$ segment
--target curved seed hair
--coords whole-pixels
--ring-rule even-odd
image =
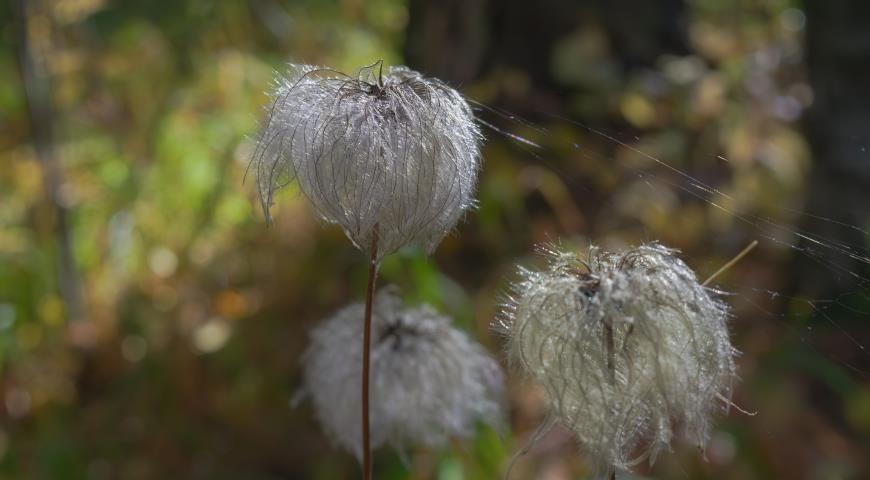
[[[504,389],[502,372],[497,362],[463,332],[453,327],[449,318],[438,314],[428,306],[411,309],[404,308],[395,288],[387,287],[376,295],[373,312],[371,362],[371,445],[376,448],[388,442],[399,448],[407,443],[440,446],[450,437],[469,437],[479,421],[496,426],[502,418]],[[337,312],[311,333],[311,342],[304,355],[304,394],[311,398],[318,421],[327,433],[339,446],[361,458],[362,453],[359,402],[364,305],[353,304]]]
[[[719,406],[727,410],[734,378],[736,350],[731,345],[727,328],[728,308],[699,283],[693,271],[670,250],[655,243],[613,254],[594,247],[584,256],[550,246],[540,248],[550,262],[544,271],[520,270],[521,281],[513,285],[513,290],[495,326],[508,336],[507,350],[512,364],[544,386],[552,413],[574,433],[600,468],[629,468],[645,460],[654,462],[657,454],[668,448],[676,432],[702,448],[709,438],[712,414]]]
[[[377,225],[379,233],[379,258],[407,244],[421,244],[430,252],[455,225],[465,210],[475,205],[474,194],[480,162],[481,134],[471,109],[462,95],[442,82],[401,66],[387,68],[384,73],[382,61],[363,69],[354,77],[329,69],[307,65],[291,65],[288,76],[278,78],[271,93],[272,99],[251,164],[255,171],[261,204],[268,221],[276,190],[295,179],[322,219],[339,225],[358,248],[367,249]]]

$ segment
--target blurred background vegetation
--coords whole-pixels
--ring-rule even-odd
[[[705,456],[685,444],[636,475],[660,478],[765,478],[854,479],[870,477],[870,302],[866,285],[870,195],[869,2],[860,1],[722,0],[445,0],[177,0],[15,0],[0,2],[0,479],[356,479],[359,468],[351,456],[335,450],[319,430],[308,405],[290,406],[300,378],[299,357],[312,324],[365,291],[365,262],[337,228],[321,226],[293,186],[281,193],[274,227],[266,228],[245,173],[270,81],[287,61],[324,64],[350,71],[381,58],[440,77],[482,105],[477,114],[489,124],[479,206],[430,259],[410,248],[385,260],[381,283],[398,283],[410,301],[427,302],[448,313],[497,355],[501,345],[488,326],[516,264],[536,265],[532,244],[558,238],[571,245],[619,246],[657,239],[680,250],[703,279],[755,238],[762,244],[717,281],[735,310],[733,340],[743,353],[735,402],[755,415],[734,412],[720,421]],[[497,479],[543,418],[542,396],[535,387],[511,380],[509,417],[503,433],[482,429],[476,438],[441,450],[378,451],[377,479]],[[517,463],[513,478],[586,479],[591,470],[569,435],[555,430]]]

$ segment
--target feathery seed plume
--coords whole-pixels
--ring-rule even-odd
[[[726,322],[729,309],[700,284],[691,269],[670,250],[658,244],[650,244],[613,254],[593,247],[586,256],[547,247],[542,249],[550,261],[545,271],[520,270],[521,277],[496,327],[508,335],[508,350],[511,361],[544,386],[553,415],[571,429],[601,468],[629,468],[646,459],[652,463],[660,451],[668,448],[676,431],[700,447],[708,441],[712,414],[718,405],[727,410],[735,371],[734,357],[737,353],[730,343]]]
[[[503,375],[497,362],[463,332],[453,327],[449,318],[438,314],[428,306],[411,309],[405,308],[394,286],[380,290],[375,298],[372,328],[371,373],[371,445],[376,448],[388,442],[398,447],[406,443],[440,446],[449,436],[466,437],[473,433],[476,421],[496,425],[502,417]],[[304,393],[312,400],[317,419],[326,432],[343,448],[361,457],[362,453],[359,399],[363,304],[353,304],[338,311],[311,333],[311,342],[304,355]]]
[[[480,162],[481,135],[472,111],[462,95],[442,82],[401,66],[383,69],[383,62],[377,62],[354,77],[326,68],[307,65],[291,65],[289,75],[278,79],[272,93],[272,102],[251,164],[255,170],[262,207],[268,219],[275,191],[295,178],[321,218],[327,222],[339,224],[354,244],[365,252],[377,234],[379,259],[407,244],[421,244],[430,252],[454,226],[465,210],[475,205],[474,194]]]

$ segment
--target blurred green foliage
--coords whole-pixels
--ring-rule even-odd
[[[0,467],[0,479],[202,479],[355,478],[359,470],[353,458],[333,449],[317,428],[308,405],[291,407],[307,332],[322,316],[360,297],[365,287],[366,263],[337,229],[320,225],[292,186],[282,191],[275,226],[266,229],[246,170],[269,85],[286,60],[328,65],[349,71],[378,59],[399,64],[409,12],[404,1],[185,0],[176,2],[81,0],[27,1],[27,21],[16,21],[11,3],[0,4]],[[761,0],[738,6],[712,0],[690,1],[692,55],[665,57],[648,69],[628,73],[619,67],[600,24],[591,19],[548,53],[553,77],[567,90],[562,113],[585,124],[544,116],[534,129],[517,120],[489,119],[543,147],[539,151],[491,131],[479,190],[480,206],[432,258],[406,248],[383,263],[381,282],[401,284],[409,301],[430,303],[451,315],[496,354],[501,346],[487,327],[516,262],[533,264],[531,244],[561,237],[568,243],[618,245],[656,239],[682,249],[703,278],[759,233],[739,216],[761,215],[793,229],[809,177],[809,152],[794,122],[809,101],[800,57],[801,13],[789,1]],[[868,471],[867,442],[870,431],[870,386],[846,368],[838,352],[850,347],[842,332],[819,320],[805,303],[769,294],[787,290],[790,249],[770,241],[721,279],[733,292],[735,342],[744,353],[737,403],[759,413],[755,417],[732,412],[714,436],[706,459],[685,445],[643,473],[665,478],[859,478]],[[376,460],[378,479],[497,479],[543,417],[541,392],[515,378],[511,383],[511,412],[503,432],[482,429],[474,440],[439,450],[378,451]],[[17,52],[22,31],[49,86],[53,138],[48,161],[55,162],[63,178],[52,197],[45,162],[34,148],[35,133],[22,83]],[[517,463],[514,478],[580,478],[591,473],[570,437],[558,430]],[[53,199],[66,211],[76,275],[84,293],[85,316],[71,321],[59,286],[58,212]],[[535,88],[524,73],[504,67],[462,87],[469,96],[487,104],[530,96]],[[728,196],[715,205],[689,179],[654,161],[654,157],[715,185]],[[867,295],[861,292],[840,302],[852,311],[869,311]],[[791,464],[800,456],[810,457],[811,472]],[[846,310],[829,312],[853,328]]]

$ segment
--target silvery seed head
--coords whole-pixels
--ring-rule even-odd
[[[388,442],[398,447],[406,443],[439,446],[449,437],[466,437],[473,433],[477,421],[496,425],[502,416],[503,375],[497,362],[463,332],[453,327],[449,318],[438,314],[428,306],[413,309],[405,308],[395,289],[388,287],[378,292],[373,307],[371,357],[370,399],[371,445],[376,448]],[[304,392],[312,400],[317,419],[327,433],[342,447],[360,458],[362,454],[360,399],[364,305],[354,304],[340,310],[311,333],[311,342],[304,355]]]
[[[550,264],[544,271],[521,270],[522,281],[514,285],[514,291],[497,326],[507,334],[510,360],[545,388],[552,413],[575,434],[600,467],[628,468],[645,459],[653,462],[660,451],[668,448],[676,432],[701,447],[706,444],[711,426],[711,415],[718,407],[727,408],[735,372],[735,351],[730,342],[726,323],[728,308],[699,283],[694,273],[672,251],[657,244],[651,244],[613,254],[593,247],[586,256],[544,248]]]
[[[391,67],[382,72],[382,61],[361,70],[356,77],[324,68],[307,65],[291,65],[289,75],[278,79],[272,93],[272,101],[253,159],[262,206],[268,219],[275,191],[295,178],[321,219],[339,225],[358,248],[367,252],[377,229],[379,259],[407,244],[420,244],[431,251],[454,226],[465,210],[475,204],[474,193],[480,162],[481,135],[471,109],[460,93],[436,79],[427,78],[405,67]]]

